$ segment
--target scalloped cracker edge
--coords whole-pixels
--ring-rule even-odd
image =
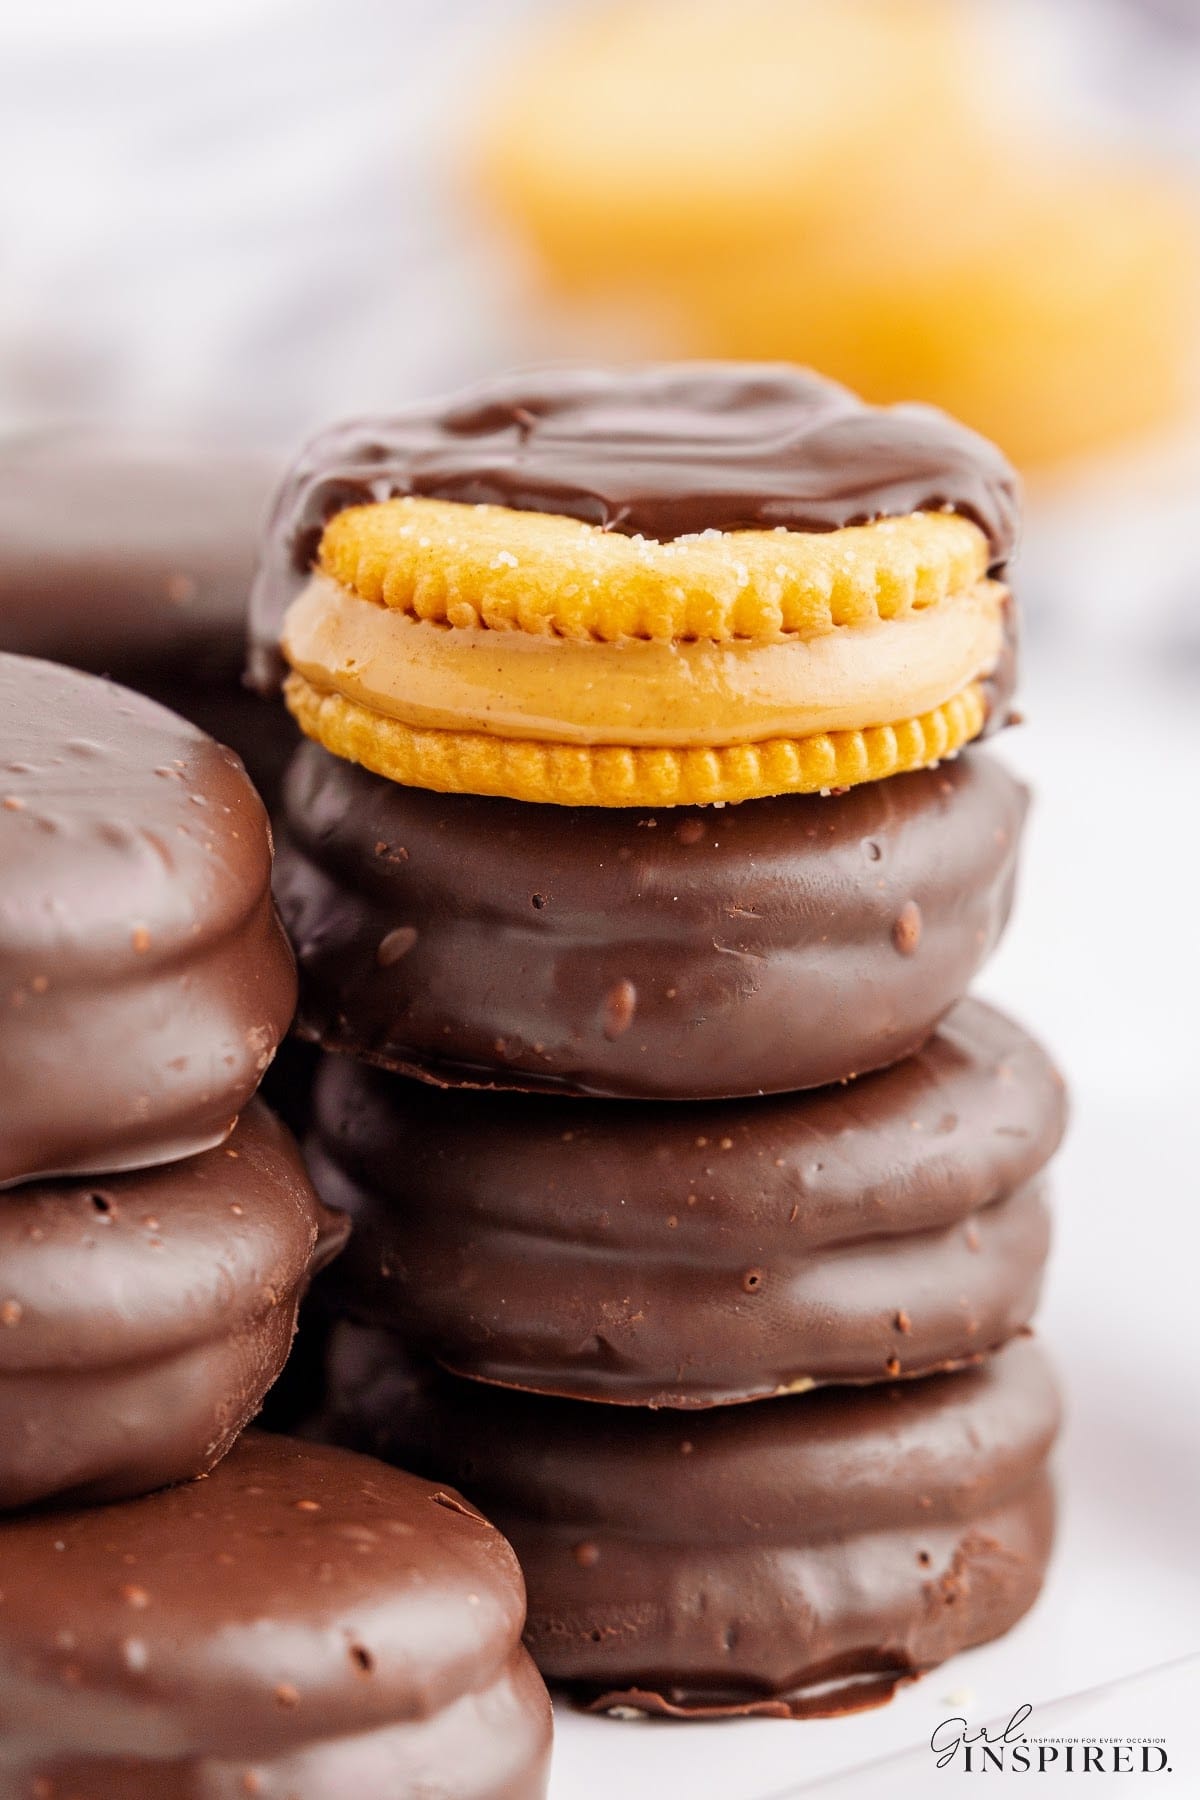
[[[304,733],[332,753],[405,786],[562,805],[616,807],[731,803],[768,796],[843,788],[936,764],[981,733],[988,710],[982,686],[976,681],[928,714],[894,723],[797,739],[779,738],[737,746],[706,748],[593,747],[497,737],[475,732],[413,728],[335,693],[323,692],[294,672],[285,683],[286,702]]]
[[[899,617],[969,592],[988,572],[986,536],[971,520],[949,512],[917,513],[827,532],[710,531],[665,542],[617,534],[564,516],[411,497],[345,508],[326,525],[318,555],[320,569],[366,601],[452,626],[549,634],[580,640],[765,640],[791,635],[808,636]]]

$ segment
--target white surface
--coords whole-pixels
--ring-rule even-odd
[[[1200,1796],[1200,1663],[1163,1669],[1200,1650],[1200,1486],[1197,1271],[1200,1254],[1200,1093],[1200,724],[1195,671],[1177,686],[1136,666],[1052,666],[1036,659],[1022,697],[1031,723],[1003,738],[1001,752],[1037,789],[1015,922],[978,990],[1016,1013],[1052,1046],[1071,1081],[1075,1117],[1055,1175],[1056,1243],[1038,1330],[1058,1363],[1069,1414],[1058,1461],[1061,1507],[1059,1548],[1037,1609],[1003,1642],[964,1655],[905,1691],[886,1709],[840,1720],[681,1725],[593,1720],[560,1706],[552,1799],[766,1800],[804,1791],[856,1800],[958,1791],[979,1777],[936,1768],[927,1741],[937,1723],[962,1711],[974,1729],[1031,1701],[1030,1733],[1167,1736],[1171,1757],[1170,1794]],[[1123,1679],[1157,1668],[1163,1673],[1126,1687]]]

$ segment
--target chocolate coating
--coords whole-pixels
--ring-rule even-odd
[[[262,804],[234,754],[152,702],[111,683],[45,662],[0,653],[0,1175],[0,1186],[53,1174],[122,1170],[174,1160],[219,1144],[260,1080],[291,1017],[296,994],[293,963],[271,899],[271,837]]]
[[[593,1401],[695,1407],[754,1399],[802,1384],[882,1380],[978,1359],[1028,1322],[1036,1302],[1049,1236],[1037,1179],[1061,1138],[1065,1111],[1062,1082],[1042,1050],[1010,1020],[968,999],[913,1058],[846,1086],[768,1099],[673,1107],[428,1090],[338,1057],[327,1058],[317,1088],[309,1167],[322,1194],[354,1219],[350,1248],[322,1285],[341,1309],[364,1322],[390,1327],[459,1375]]]
[[[262,793],[272,802],[297,734],[283,709],[268,707],[242,685],[248,602],[260,531],[277,471],[274,458],[231,448],[57,428],[0,438],[0,649],[45,658],[113,678],[160,701],[238,751]]]
[[[989,537],[994,568],[1003,566],[1013,547],[1018,507],[1016,477],[995,447],[938,411],[918,405],[871,408],[841,386],[791,364],[683,363],[604,369],[546,366],[505,375],[448,399],[426,402],[389,417],[359,420],[325,431],[305,449],[282,485],[271,519],[253,597],[254,678],[269,690],[280,678],[277,644],[283,612],[313,560],[325,523],[346,506],[408,494],[569,515],[610,530],[664,540],[712,528],[823,531],[920,510],[955,510],[975,520]]]
[[[1058,1401],[1047,1367],[1035,1347],[1019,1340],[976,1369],[881,1387],[841,1389],[688,1415],[594,1406],[494,1390],[406,1368],[397,1338],[344,1324],[334,1341],[327,1433],[461,1483],[510,1537],[524,1568],[529,1599],[526,1639],[546,1678],[567,1684],[599,1710],[625,1704],[656,1712],[830,1714],[881,1702],[906,1678],[1007,1630],[1036,1598],[1052,1543],[1052,1499],[1045,1462],[1058,1425]]]
[[[499,1533],[455,1494],[346,1452],[249,1432],[205,1481],[116,1506],[27,1517],[0,1524],[0,1793],[58,1800],[395,1800],[435,1793],[449,1800],[536,1800],[544,1793],[551,1720],[545,1690],[519,1642],[525,1599],[517,1561]]]
[[[827,796],[788,796],[722,809],[621,810],[550,807],[404,788],[305,744],[289,770],[276,888],[301,969],[300,1030],[327,1046],[430,1081],[648,1099],[720,1098],[819,1086],[891,1063],[915,1050],[964,991],[999,937],[1009,913],[1026,792],[996,761],[976,750],[948,764]]]
[[[219,1460],[254,1413],[288,1357],[299,1302],[311,1278],[343,1245],[349,1224],[318,1201],[292,1138],[261,1103],[253,1101],[224,1145],[167,1167],[112,1177],[26,1184],[0,1201],[0,1508],[22,1507],[49,1499],[74,1503],[125,1498],[201,1474]]]

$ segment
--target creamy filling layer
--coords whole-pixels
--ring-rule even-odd
[[[841,627],[816,637],[755,642],[659,641],[582,642],[539,634],[446,626],[367,602],[327,575],[317,573],[289,607],[281,643],[287,662],[317,688],[334,692],[414,728],[480,732],[502,737],[593,745],[711,747],[866,728],[921,716],[995,668],[1002,650],[1004,587],[986,579],[960,595],[893,620]]]

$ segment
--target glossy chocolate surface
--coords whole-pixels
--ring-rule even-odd
[[[498,1532],[455,1494],[349,1453],[249,1432],[206,1480],[119,1505],[28,1516],[0,1525],[0,1793],[60,1800],[244,1800],[398,1800],[398,1796],[439,1793],[461,1800],[538,1800],[544,1793],[551,1720],[546,1693],[519,1642],[525,1596],[516,1559]]]
[[[705,530],[773,529],[823,531],[920,510],[956,510],[977,521],[989,538],[994,568],[1002,568],[1013,548],[1018,507],[1016,477],[995,447],[936,410],[918,405],[872,408],[838,385],[790,364],[684,363],[597,369],[557,366],[517,371],[450,398],[419,404],[391,416],[353,421],[320,434],[302,453],[281,487],[269,525],[254,596],[255,678],[268,687],[278,679],[277,643],[282,614],[314,558],[323,527],[336,512],[352,505],[408,494],[568,515],[606,529],[663,540]]]
[[[460,1375],[594,1401],[693,1407],[747,1400],[812,1383],[878,1381],[978,1359],[1028,1323],[1036,1302],[1049,1237],[1039,1178],[1062,1135],[1065,1107],[1062,1083],[1046,1055],[1019,1027],[982,1003],[966,1000],[911,1059],[845,1086],[767,1099],[668,1107],[471,1092],[436,1092],[340,1057],[327,1057],[317,1088],[308,1164],[324,1197],[354,1219],[350,1248],[323,1283],[326,1297],[354,1318],[404,1331],[409,1341]]]
[[[0,1199],[0,1507],[118,1499],[199,1475],[219,1460],[254,1413],[289,1355],[298,1304],[312,1277],[344,1244],[348,1223],[317,1200],[294,1141],[260,1102],[252,1101],[226,1144],[171,1165],[124,1175],[28,1183]]]
[[[788,796],[729,807],[626,810],[549,807],[403,788],[306,744],[289,770],[276,887],[301,970],[300,1030],[325,1045],[434,1082],[669,1100],[785,1092],[841,1080],[911,1054],[963,993],[999,938],[1010,909],[1026,792],[989,754],[971,750],[949,764],[828,796]]]
[[[296,987],[292,959],[271,900],[271,839],[263,807],[235,755],[155,703],[106,681],[40,661],[0,653],[0,1175],[0,1185],[46,1176],[137,1168],[189,1156],[220,1142],[256,1088],[292,1015]]]
[[[839,1389],[692,1414],[609,1408],[490,1389],[406,1366],[399,1340],[382,1332],[342,1325],[332,1350],[329,1434],[459,1484],[506,1532],[520,1556],[530,1598],[526,1639],[543,1672],[601,1711],[617,1706],[687,1714],[831,1714],[879,1703],[903,1680],[1009,1628],[1037,1596],[1051,1546],[1054,1507],[1045,1464],[1059,1422],[1056,1391],[1040,1351],[1020,1340],[975,1369],[876,1388]]]

